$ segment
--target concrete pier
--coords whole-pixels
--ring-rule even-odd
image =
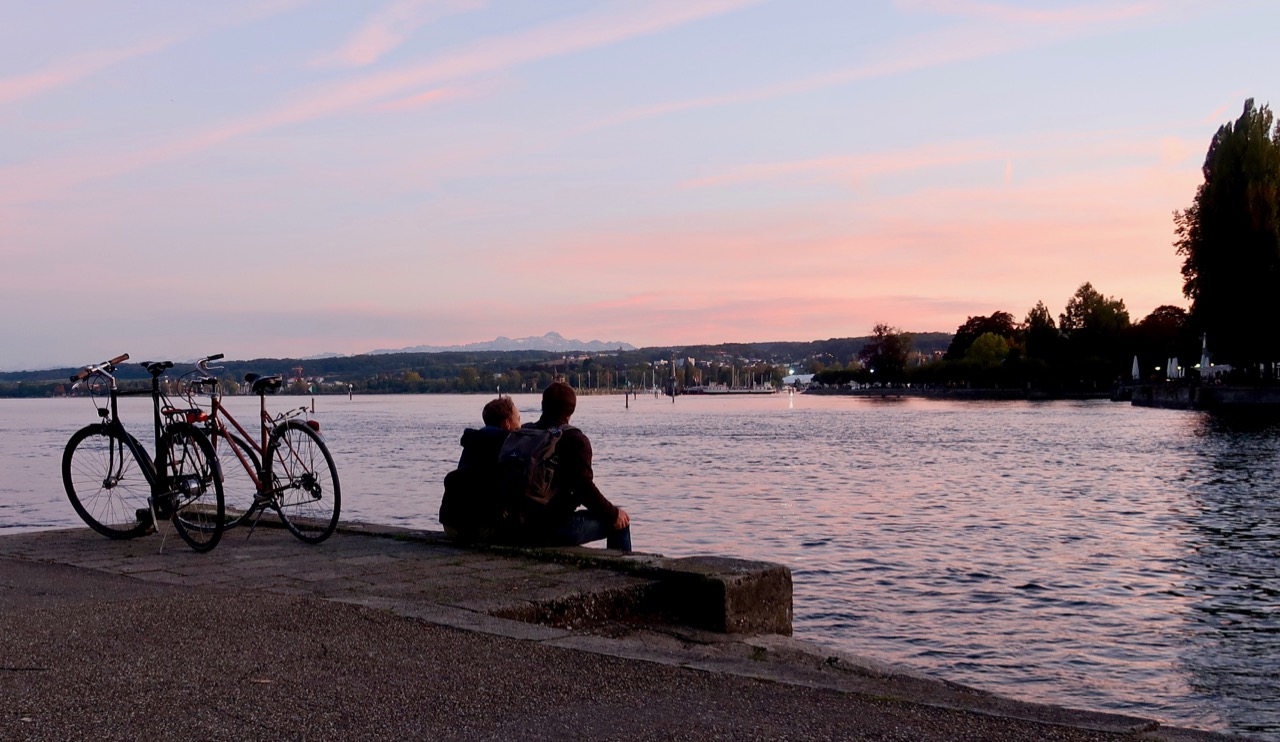
[[[196,555],[172,534],[111,542],[84,528],[16,534],[0,538],[0,739],[406,739],[597,739],[1210,740],[1235,738],[1160,725],[1153,720],[1016,701],[792,638],[791,572],[780,565],[710,557],[679,559],[587,549],[464,548],[436,533],[346,523],[327,543],[308,547],[277,528],[230,531],[214,552]]]

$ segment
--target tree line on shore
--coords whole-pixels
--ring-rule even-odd
[[[1170,305],[1160,306],[1140,321],[1133,324],[1122,299],[1104,296],[1087,281],[1069,298],[1064,311],[1055,318],[1042,300],[1029,310],[1021,321],[1005,310],[968,318],[956,331],[945,350],[928,357],[915,348],[911,335],[884,324],[878,325],[856,362],[841,368],[819,368],[813,382],[826,385],[863,384],[954,386],[981,388],[1030,388],[1071,392],[1109,389],[1117,379],[1130,378],[1133,358],[1138,357],[1142,378],[1159,377],[1168,358],[1199,359],[1200,345],[1185,309]]]

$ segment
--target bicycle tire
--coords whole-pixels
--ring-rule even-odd
[[[209,439],[216,453],[223,479],[224,505],[227,530],[246,523],[255,513],[255,506],[261,507],[258,496],[258,487],[254,479],[261,470],[259,457],[251,445],[235,433],[216,429],[209,433]],[[251,477],[240,456],[253,468],[254,473]]]
[[[150,525],[150,517],[140,518],[139,512],[149,512],[150,483],[143,468],[126,438],[128,434],[97,422],[78,430],[69,440],[64,451],[62,469],[65,491],[76,513],[96,532],[113,539],[128,539],[143,535]]]
[[[180,537],[195,551],[207,552],[217,545],[225,528],[225,504],[222,477],[216,454],[206,435],[199,429],[189,423],[176,423],[167,427],[161,439],[156,459],[157,472],[161,483],[162,497],[171,498],[167,508],[172,511],[172,522]]]
[[[266,453],[267,480],[274,494],[273,503],[286,527],[299,539],[307,543],[320,543],[333,534],[339,520],[341,499],[338,475],[331,455],[319,434],[303,421],[290,420],[275,426],[270,436]]]

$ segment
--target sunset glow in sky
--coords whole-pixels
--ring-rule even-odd
[[[954,331],[968,316],[1005,310],[1020,318],[1040,299],[1057,315],[1081,282],[1124,300],[1135,322],[1160,304],[1184,305],[1171,214],[1191,203],[1209,138],[1251,98],[1280,106],[1280,4],[1270,1],[1114,0],[1016,3],[951,0],[262,0],[251,2],[50,2],[5,2],[0,37],[0,370],[80,365],[128,351],[136,358],[303,356],[544,334],[652,345],[810,339],[864,335],[879,321],[911,331]]]

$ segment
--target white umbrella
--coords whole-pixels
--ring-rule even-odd
[[[1135,355],[1133,360],[1132,371],[1132,379],[1136,380],[1140,378],[1140,374],[1139,361],[1137,356]]]
[[[1200,363],[1200,368],[1202,369],[1202,373],[1207,373],[1208,369],[1210,368],[1211,364],[1207,348],[1207,335],[1202,335],[1202,353]]]

